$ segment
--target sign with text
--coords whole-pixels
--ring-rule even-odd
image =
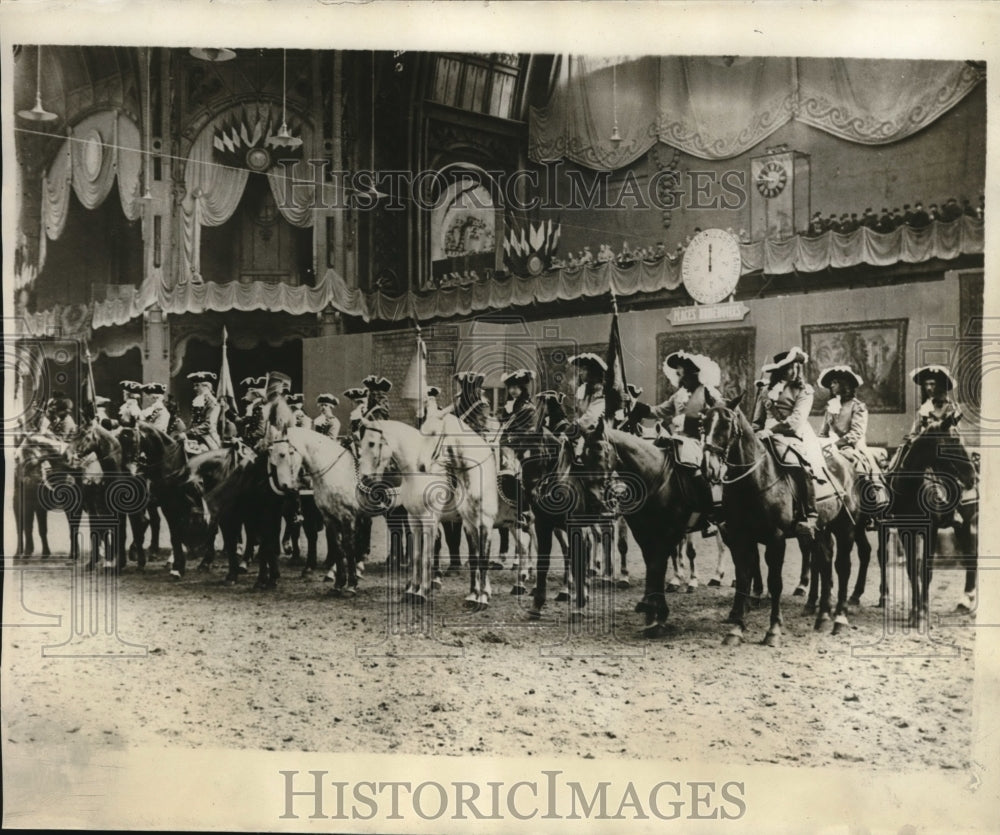
[[[700,305],[672,308],[670,312],[670,321],[673,326],[678,326],[726,321],[740,321],[748,314],[749,308],[741,302],[730,302],[716,305]]]

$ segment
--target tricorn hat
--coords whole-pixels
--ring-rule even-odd
[[[440,395],[440,391],[439,387],[435,386],[429,386],[426,390],[426,396],[429,397],[435,398]]]
[[[266,396],[268,400],[271,400],[279,395],[287,395],[291,389],[291,378],[285,373],[278,371],[273,371],[268,373],[266,380]]]
[[[146,394],[165,394],[166,390],[166,386],[162,383],[156,382],[150,382],[141,386],[141,391]]]
[[[607,369],[606,362],[596,354],[588,352],[569,357],[568,363],[584,369],[590,377],[603,376]]]
[[[112,402],[109,398],[99,395],[94,397],[94,405],[97,407],[107,406]]]
[[[369,375],[363,379],[363,384],[370,392],[389,392],[392,388],[392,382],[383,376]]]
[[[676,351],[667,356],[663,365],[664,374],[673,382],[674,375],[669,373],[668,369],[680,370],[686,368],[694,371],[698,374],[700,383],[717,389],[721,384],[721,370],[716,362],[703,355],[681,351]]]
[[[626,388],[627,392],[630,398],[634,399],[638,399],[642,395],[644,388],[631,383],[627,383]]]
[[[479,372],[470,370],[456,373],[453,379],[465,385],[476,387],[481,386],[485,379],[485,375]]]
[[[521,368],[506,375],[502,378],[503,385],[508,386],[516,385],[524,388],[534,380],[535,375],[533,371],[525,368]]]
[[[363,387],[354,387],[348,389],[343,392],[343,396],[348,399],[354,401],[363,400],[367,400],[367,390]]]
[[[335,406],[339,405],[339,399],[331,393],[321,393],[316,400],[317,405],[330,405]]]
[[[864,381],[849,365],[837,365],[822,371],[819,377],[819,384],[828,389],[834,380],[839,378],[853,383],[855,388],[860,387]]]
[[[287,396],[286,401],[289,405],[300,406],[304,404],[304,395],[301,393],[292,393]]]
[[[804,363],[808,361],[809,357],[801,348],[796,346],[787,351],[782,352],[774,355],[772,363],[765,364],[762,370],[765,372],[772,372],[795,363]]]
[[[194,383],[213,383],[217,380],[217,376],[214,372],[206,371],[200,371],[198,372],[194,372],[187,375],[187,379],[191,380]]]
[[[946,390],[951,390],[956,386],[956,382],[947,368],[940,365],[929,365],[916,369],[911,372],[911,377],[917,385],[922,385],[925,380],[929,378],[933,378],[938,380],[943,385]]]
[[[132,380],[122,380],[119,384],[122,390],[128,393],[134,393],[141,390],[141,384]]]
[[[554,399],[557,403],[562,404],[566,393],[554,390],[545,390],[547,391],[540,392],[536,395],[536,399],[541,400]]]
[[[241,381],[240,385],[247,388],[263,388],[266,384],[267,380],[267,376],[248,376]]]

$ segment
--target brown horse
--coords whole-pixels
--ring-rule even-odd
[[[688,474],[674,463],[672,449],[659,447],[633,434],[614,429],[600,421],[585,442],[582,469],[585,473],[597,473],[604,477],[603,484],[584,475],[583,479],[596,500],[603,499],[615,515],[622,514],[642,552],[646,568],[645,591],[635,610],[645,613],[645,636],[655,638],[665,632],[669,609],[666,602],[665,587],[669,553],[675,552],[688,529],[689,520],[698,509],[695,490]],[[603,496],[596,495],[598,490],[603,490]]]
[[[770,626],[763,642],[769,646],[779,646],[783,622],[780,605],[786,539],[793,536],[797,520],[795,491],[791,476],[776,460],[756,434],[748,419],[737,407],[742,395],[724,404],[712,407],[707,414],[706,466],[711,477],[723,482],[722,507],[724,540],[732,552],[736,574],[736,589],[733,606],[726,622],[734,625],[724,640],[724,644],[740,644],[744,639],[752,573],[759,560],[758,544],[764,544],[771,604]],[[818,524],[814,542],[799,538],[800,547],[811,550],[820,567],[821,591],[815,629],[822,629],[830,620],[830,604],[834,547],[833,538],[837,540],[838,599],[835,615],[834,634],[848,625],[846,600],[850,574],[850,542],[854,534],[856,509],[851,493],[838,490],[833,496],[817,498]],[[843,456],[836,455],[828,462],[833,475],[841,484],[853,484],[853,469]]]
[[[879,519],[880,537],[879,557],[885,586],[885,547],[888,529],[894,527],[899,530],[905,553],[907,571],[911,585],[910,624],[920,629],[924,627],[929,617],[929,588],[933,571],[932,551],[939,529],[953,528],[958,552],[966,572],[964,597],[958,606],[958,611],[970,611],[974,608],[978,555],[978,515],[977,472],[967,452],[958,439],[944,433],[924,432],[910,439],[900,448],[886,472],[886,480],[891,493],[891,504],[885,515]],[[917,549],[917,539],[923,539],[923,549]]]

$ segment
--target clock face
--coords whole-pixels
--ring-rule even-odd
[[[734,292],[742,270],[741,254],[739,244],[735,237],[721,229],[709,229],[698,233],[691,241],[684,253],[681,270],[682,278],[690,297],[703,304],[717,304]]]
[[[767,162],[759,171],[755,180],[755,184],[760,194],[769,199],[775,197],[783,191],[788,181],[788,174],[786,168],[778,162],[772,160]]]

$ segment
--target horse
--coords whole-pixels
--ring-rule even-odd
[[[171,580],[179,580],[185,574],[187,552],[206,553],[211,546],[208,507],[198,485],[192,480],[183,444],[150,424],[139,421],[134,426],[121,429],[119,436],[122,452],[123,462],[132,464],[148,479],[150,499],[159,505],[167,522],[173,554],[173,562],[170,571]]]
[[[290,492],[298,488],[303,470],[307,473],[313,486],[315,504],[326,527],[328,560],[336,562],[335,590],[348,594],[356,593],[358,582],[356,566],[356,520],[362,512],[357,495],[357,481],[354,456],[349,449],[336,440],[309,429],[288,425],[280,436],[271,439],[268,450],[268,460],[272,479],[279,489]]]
[[[454,498],[454,489],[441,463],[424,455],[424,447],[427,440],[418,429],[398,421],[377,419],[362,421],[358,431],[357,475],[362,504],[368,514],[382,512],[395,505],[406,510],[405,525],[413,542],[413,553],[410,563],[410,580],[403,593],[402,601],[416,604],[424,604],[432,593],[432,570],[434,535],[441,513]],[[399,487],[390,495],[383,480],[386,474],[394,470],[399,474]]]
[[[216,528],[222,535],[224,552],[227,558],[228,569],[224,583],[233,585],[241,573],[245,573],[255,545],[256,538],[250,510],[247,504],[247,488],[253,484],[246,476],[247,471],[256,458],[256,454],[242,443],[202,452],[188,460],[189,476],[204,496],[212,521],[212,527],[209,539],[210,544],[198,570],[208,569],[213,562],[215,553],[214,544]],[[238,548],[244,529],[246,533],[246,545],[241,559]]]
[[[884,474],[891,494],[891,508],[877,521],[880,527],[910,529],[907,535],[901,537],[911,589],[910,625],[922,629],[929,618],[929,588],[933,571],[932,553],[939,529],[954,528],[957,549],[964,558],[966,578],[963,600],[958,604],[959,611],[971,611],[974,605],[978,556],[978,499],[965,495],[977,487],[977,474],[967,452],[956,438],[932,432],[922,432],[905,442]],[[886,558],[884,548],[880,546],[879,555],[883,588],[885,588]],[[917,548],[917,537],[924,538],[922,557]],[[880,534],[880,545],[887,538]]]
[[[138,492],[134,486],[123,491],[111,502],[111,493],[116,490],[114,478],[123,474],[122,449],[118,439],[110,432],[95,422],[80,430],[68,445],[66,456],[70,466],[83,470],[87,457],[94,456],[101,472],[100,483],[89,490],[90,498],[88,513],[114,518],[115,554],[105,553],[105,567],[116,567],[119,571],[125,568],[127,561],[127,551],[125,542],[127,517],[141,515],[145,510],[147,497],[144,489]],[[88,566],[92,568],[96,565],[97,551]],[[118,501],[122,501],[124,509],[113,507]],[[144,554],[140,567],[145,563]],[[86,475],[84,481],[89,481]]]
[[[535,574],[532,560],[533,544],[533,525],[524,495],[520,475],[520,464],[513,450],[508,447],[500,447],[500,470],[497,476],[497,513],[492,527],[500,533],[499,563],[490,562],[490,569],[504,569],[503,558],[509,553],[510,541],[514,541],[514,562],[515,578],[511,591],[512,595],[521,596],[527,593],[525,583]],[[439,589],[441,583],[440,554],[442,539],[449,552],[449,571],[458,571],[462,568],[459,553],[463,523],[460,513],[456,507],[451,513],[443,514],[435,541],[434,566],[434,586]],[[527,535],[528,543],[526,547],[521,534]]]
[[[15,453],[15,475],[13,487],[13,498],[17,531],[17,554],[30,557],[34,554],[34,528],[37,523],[42,558],[52,556],[48,540],[48,508],[57,499],[70,497],[75,488],[66,485],[76,481],[81,474],[80,470],[70,466],[65,457],[66,443],[52,436],[41,433],[29,433],[24,436]],[[83,511],[83,501],[64,504],[70,531],[70,560],[78,559],[79,547],[77,534]]]
[[[733,605],[727,620],[733,627],[723,640],[726,645],[740,644],[744,639],[751,579],[754,567],[759,564],[758,544],[764,544],[768,573],[767,582],[771,605],[770,625],[763,643],[773,647],[780,645],[783,621],[780,604],[785,547],[796,526],[795,489],[790,474],[779,465],[738,406],[743,394],[709,409],[706,422],[709,427],[705,444],[706,467],[712,479],[723,484],[722,503],[723,537],[733,556],[736,574],[736,588]],[[833,632],[838,635],[848,625],[846,599],[850,573],[849,541],[853,535],[855,506],[851,495],[836,491],[829,497],[817,497],[818,524],[814,542],[799,536],[800,547],[809,550],[820,567],[819,609],[814,628],[820,631],[829,621],[834,548],[833,539],[837,539],[836,566],[838,577],[838,598]],[[849,485],[853,483],[853,469],[843,456],[836,456],[832,476]]]
[[[588,477],[591,491],[603,489],[615,508],[622,514],[641,550],[646,568],[645,590],[635,610],[645,614],[644,634],[648,637],[664,635],[669,609],[666,602],[665,587],[669,553],[676,552],[688,528],[692,515],[699,510],[689,475],[675,463],[672,449],[660,447],[635,435],[612,428],[601,420],[585,441],[583,462],[585,470],[605,479],[603,486],[597,478]],[[608,490],[608,481],[616,475],[623,483],[624,491]]]
[[[450,412],[429,410],[418,432],[426,440],[418,460],[419,472],[429,472],[434,465],[442,466],[449,480],[452,495],[440,506],[441,517],[460,517],[469,550],[470,589],[465,599],[466,607],[479,610],[488,608],[492,591],[489,576],[489,555],[492,532],[499,510],[497,462],[493,444],[476,433]],[[517,522],[517,513],[510,514],[511,524]]]

